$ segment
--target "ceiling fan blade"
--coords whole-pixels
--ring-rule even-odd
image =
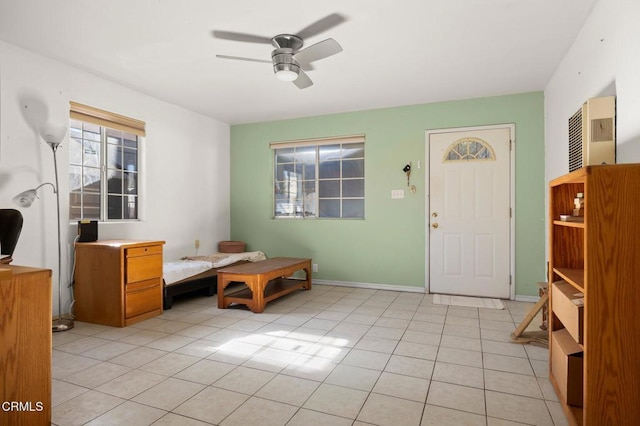
[[[273,61],[267,60],[258,59],[242,57],[225,55],[216,55],[216,57],[226,59],[238,60],[254,62],[269,63],[270,65]]]
[[[271,44],[271,38],[249,34],[214,30],[212,33],[213,37],[221,39],[236,41],[258,43],[264,43]]]
[[[300,38],[305,39],[317,35],[342,23],[346,21],[346,18],[339,14],[333,13],[311,24],[295,34]]]
[[[312,81],[306,73],[302,70],[300,70],[297,79],[292,82],[300,89],[304,89],[314,84]]]
[[[323,41],[319,42],[297,52],[294,56],[295,59],[301,63],[307,63],[328,57],[338,53],[343,50],[339,43],[330,38]]]

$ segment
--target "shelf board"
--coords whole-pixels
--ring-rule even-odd
[[[304,288],[306,281],[304,280],[292,278],[279,278],[268,283],[264,291],[264,298],[265,302],[268,302],[282,296],[300,289]],[[228,293],[225,293],[225,299],[229,300],[233,303],[245,303],[253,300],[253,292],[246,286],[239,290]]]
[[[569,227],[580,228],[584,229],[585,225],[584,220],[580,221],[570,221],[554,220],[553,223],[555,225]]]
[[[584,269],[562,268],[553,268],[554,272],[561,276],[564,280],[571,284],[575,286],[582,291],[584,291]]]

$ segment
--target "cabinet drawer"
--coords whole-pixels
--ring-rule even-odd
[[[149,246],[130,248],[126,249],[126,254],[127,258],[141,256],[151,255],[162,254],[162,245],[151,245]]]
[[[126,283],[142,281],[154,278],[162,278],[162,255],[147,255],[149,256],[128,257],[126,261]]]
[[[570,284],[563,281],[552,283],[552,311],[564,326],[572,337],[579,343],[583,344],[583,332],[584,326],[583,322],[584,318],[583,305],[582,306],[584,296]]]
[[[154,279],[132,284],[128,284],[126,287],[125,302],[125,317],[129,318],[161,308],[162,304],[162,298],[161,283],[158,279]]]

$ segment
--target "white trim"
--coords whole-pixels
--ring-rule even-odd
[[[412,293],[431,294],[426,292],[424,288],[411,286],[401,286],[389,284],[368,283],[327,280],[322,280],[312,279],[312,285],[326,285],[340,287],[345,287],[363,289],[369,289],[389,291],[407,292]],[[510,299],[520,302],[525,302],[534,303],[538,302],[540,298],[538,296],[522,295],[515,295],[513,299]]]
[[[436,134],[471,131],[477,131],[509,128],[511,144],[510,155],[510,206],[512,214],[510,218],[510,274],[512,278],[510,292],[510,300],[516,300],[515,287],[516,289],[515,274],[515,167],[515,123],[506,123],[504,124],[437,129],[430,129],[425,131],[425,157],[424,161],[425,169],[424,173],[425,177],[425,237],[425,293],[429,293],[430,289],[429,285],[430,269],[429,261],[430,257],[429,234],[429,201],[430,153],[430,148],[429,139],[431,134]]]
[[[516,295],[514,299],[515,301],[524,302],[530,302],[535,303],[539,301],[540,299],[540,297],[538,296],[522,295]]]
[[[359,134],[357,135],[342,136],[319,138],[315,138],[295,140],[272,142],[270,144],[270,149],[278,149],[295,147],[329,145],[338,144],[365,143],[365,134]]]
[[[351,282],[328,280],[320,280],[312,279],[312,285],[328,285],[342,287],[346,287],[370,289],[391,291],[395,291],[419,293],[425,293],[425,289],[421,287],[405,286],[394,285],[388,284],[366,283],[358,282]]]

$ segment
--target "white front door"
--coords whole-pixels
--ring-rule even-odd
[[[510,239],[510,187],[510,145],[512,126],[496,127],[486,128],[429,132],[427,138],[429,157],[429,206],[427,211],[429,231],[429,291],[435,293],[502,298],[510,298]]]

